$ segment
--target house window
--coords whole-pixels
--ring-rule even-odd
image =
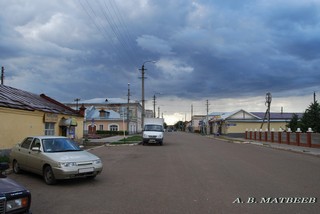
[[[45,123],[45,135],[54,135],[55,133],[54,127],[55,123]]]
[[[103,129],[103,125],[99,125],[99,130],[102,131]]]
[[[118,125],[110,125],[110,131],[118,131]]]

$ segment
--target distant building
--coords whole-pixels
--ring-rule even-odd
[[[188,128],[194,132],[200,132],[202,128],[204,120],[206,119],[206,115],[193,115],[191,119],[189,127],[191,128]]]
[[[110,130],[119,131],[127,130],[130,134],[134,133],[141,132],[141,122],[142,108],[141,104],[137,101],[134,102],[132,101],[128,104],[127,100],[119,98],[93,98],[95,99],[83,100],[78,100],[77,103],[63,103],[66,105],[74,109],[79,108],[80,105],[86,108],[84,127],[84,132],[87,133],[91,132],[95,130],[99,130],[112,131]]]
[[[0,149],[5,149],[12,148],[17,143],[22,141],[26,137],[32,135],[51,135],[66,136],[77,139],[81,139],[83,136],[83,116],[78,112],[49,97],[44,94],[39,95],[0,84],[0,130],[1,136]]]
[[[267,127],[267,120],[264,119],[265,113],[263,112],[248,112],[242,109],[230,112],[214,112],[209,114],[208,118],[204,115],[197,115],[192,118],[192,124],[193,130],[201,131],[204,126],[208,124],[207,129],[209,134],[220,134],[232,136],[239,136],[244,134],[247,129],[260,130],[261,126],[264,120],[264,122],[262,128],[264,132]],[[279,129],[284,130],[286,129],[286,125],[289,123],[293,116],[293,114],[297,114],[300,119],[303,114],[301,113],[276,113],[270,112],[270,131],[273,130],[278,131]]]
[[[153,110],[147,110],[146,108],[145,113],[145,117],[148,118],[153,118],[154,117],[154,113]]]
[[[105,130],[112,131],[116,131],[125,130],[128,128],[124,126],[128,123],[124,121],[120,114],[112,110],[96,109],[95,105],[90,107],[91,108],[86,109],[85,113],[86,121],[87,121],[86,126],[87,129],[85,130],[88,134],[95,133],[97,130],[102,131],[107,131]]]

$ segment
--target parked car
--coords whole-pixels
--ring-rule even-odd
[[[45,182],[50,185],[55,183],[60,179],[69,179],[83,177],[94,178],[99,174],[100,174],[103,168],[102,162],[100,158],[88,152],[81,149],[77,143],[67,137],[57,136],[34,136],[25,138],[22,143],[17,144],[12,150],[10,156],[10,160],[12,164],[13,172],[17,174],[21,172],[21,170],[29,171],[43,176]]]
[[[30,214],[31,199],[31,195],[30,191],[25,188],[11,179],[7,178],[8,177],[2,173],[9,168],[9,164],[7,163],[0,163],[0,213],[3,214],[11,214],[15,213],[15,214],[19,213],[24,214]]]

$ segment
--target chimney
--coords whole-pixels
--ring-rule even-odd
[[[82,116],[85,116],[85,111],[86,109],[84,105],[82,104],[79,110],[79,114]]]

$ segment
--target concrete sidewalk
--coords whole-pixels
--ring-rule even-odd
[[[223,136],[215,136],[214,138],[231,142],[235,143],[246,144],[251,144],[255,145],[268,147],[271,148],[285,150],[294,152],[307,154],[316,156],[320,157],[320,148],[314,148],[299,146],[284,144],[283,143],[281,144],[273,142],[255,141],[247,139],[241,138],[230,138]]]

